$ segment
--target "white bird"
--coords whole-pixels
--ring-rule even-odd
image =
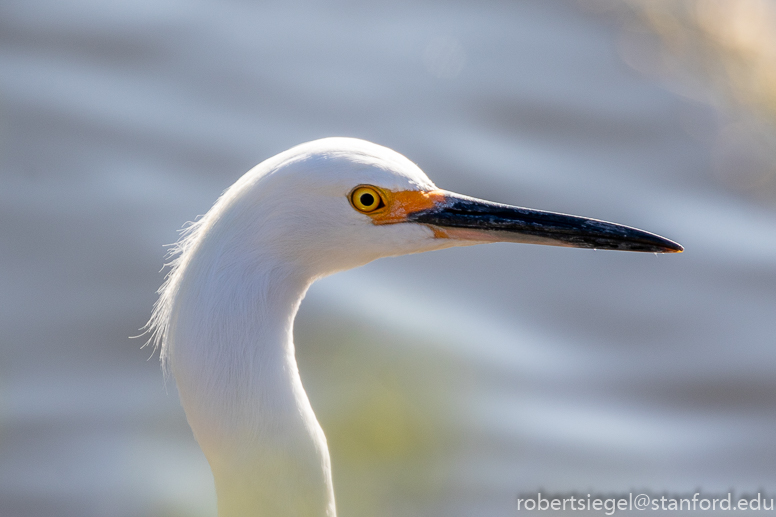
[[[602,221],[493,203],[439,190],[413,162],[388,148],[357,139],[328,138],[300,145],[260,163],[224,192],[207,214],[187,229],[173,251],[174,258],[148,326],[165,368],[173,373],[188,422],[213,471],[219,517],[332,517],[336,515],[328,446],[304,390],[297,367],[292,332],[296,312],[308,288],[316,279],[384,257],[497,241],[648,252],[681,252],[682,246],[654,234]]]

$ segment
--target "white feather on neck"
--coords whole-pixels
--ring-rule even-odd
[[[302,386],[297,367],[292,336],[293,321],[302,298],[314,278],[272,255],[254,221],[256,210],[246,212],[238,205],[246,203],[237,185],[224,195],[210,213],[191,227],[178,246],[176,261],[161,294],[154,316],[155,339],[161,339],[163,363],[175,377],[188,421],[210,464],[215,478],[220,517],[272,515],[335,516],[329,456],[325,438]],[[242,220],[247,213],[251,220]]]

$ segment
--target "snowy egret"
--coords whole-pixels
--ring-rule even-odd
[[[498,241],[645,252],[681,252],[682,246],[652,233],[602,221],[488,202],[438,189],[417,166],[401,154],[369,142],[347,138],[328,138],[300,145],[260,163],[225,191],[206,215],[188,228],[176,246],[168,275],[148,326],[165,367],[172,371],[189,424],[213,471],[220,517],[281,517],[336,516],[328,446],[300,381],[292,336],[293,322],[302,298],[315,279],[383,257]]]

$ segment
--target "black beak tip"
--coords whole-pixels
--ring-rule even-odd
[[[682,253],[684,250],[683,246],[678,243],[664,237],[639,230],[626,232],[627,237],[620,242],[617,249],[628,251],[637,251],[657,253]]]
[[[684,247],[678,243],[666,239],[666,244],[667,244],[666,248],[665,253],[681,253],[684,251]]]

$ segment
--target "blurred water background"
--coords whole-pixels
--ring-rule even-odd
[[[133,336],[149,317],[166,245],[184,222],[206,212],[219,193],[257,162],[298,143],[325,136],[358,136],[391,147],[418,163],[441,188],[497,201],[606,219],[655,231],[684,244],[684,255],[662,256],[498,244],[379,261],[313,285],[295,325],[302,378],[331,447],[337,502],[340,516],[512,516],[518,492],[776,491],[776,156],[776,6],[765,0],[405,2],[30,0],[0,3],[0,513],[1,517],[214,516],[215,497],[208,465],[193,439],[171,383],[165,386],[156,357]]]

